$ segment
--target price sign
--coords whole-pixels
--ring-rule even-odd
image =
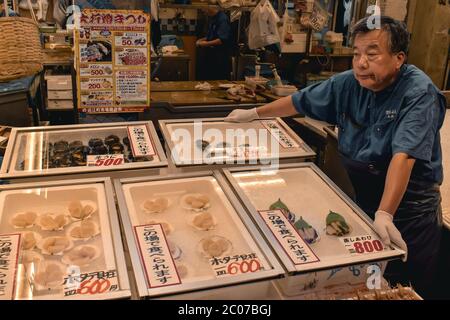
[[[215,257],[210,259],[210,265],[216,277],[220,277],[233,276],[243,274],[254,273],[262,270],[263,268],[261,263],[255,253],[248,254],[244,254],[229,256],[219,257]]]
[[[78,268],[71,274],[64,278],[64,297],[72,296],[76,295],[87,296],[91,295],[102,294],[119,290],[118,279],[116,270],[99,271],[87,273],[80,273]]]
[[[87,166],[90,167],[112,167],[124,164],[124,155],[122,154],[112,154],[110,155],[88,155],[87,158]]]
[[[9,300],[13,299],[15,286],[17,268],[18,264],[18,260],[20,241],[21,234],[6,234],[4,235],[0,235],[0,300]]]
[[[269,121],[261,121],[262,124],[271,134],[279,143],[283,148],[300,148],[299,144],[294,141],[283,128],[279,125],[277,121],[271,120],[267,120]]]
[[[147,129],[146,125],[140,125],[138,126],[130,126],[127,128],[133,156],[136,157],[154,156],[156,153],[154,149],[153,144]]]
[[[362,235],[364,236],[344,237],[339,239],[351,255],[355,255],[368,254],[382,251],[385,249],[381,241],[369,235]]]
[[[136,226],[135,229],[135,234],[137,241],[141,259],[147,279],[147,284],[148,288],[162,287],[167,286],[180,284],[181,282],[175,263],[171,254],[169,246],[164,234],[161,224],[148,224],[150,225]]]

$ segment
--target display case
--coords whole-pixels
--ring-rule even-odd
[[[165,177],[139,178],[116,180],[115,185],[124,230],[140,298],[227,299],[263,299],[268,297],[273,287],[270,279],[281,277],[284,271],[256,228],[244,211],[219,172],[201,172],[193,174],[170,175]]]
[[[97,179],[70,180],[28,184],[17,184],[0,187],[0,274],[2,280],[0,284],[0,299],[34,300],[89,299],[123,299],[131,297],[130,289],[120,233],[120,227],[115,205],[111,179]]]
[[[166,145],[170,168],[174,167],[180,171],[191,171],[186,168],[203,166],[209,170],[213,165],[215,169],[225,166],[240,164],[271,165],[276,166],[280,163],[305,161],[314,159],[315,154],[309,146],[289,128],[283,120],[279,118],[258,120],[247,123],[238,123],[224,122],[222,118],[207,119],[159,120],[160,126]]]
[[[95,172],[118,170],[154,168],[167,167],[167,161],[152,122],[130,122],[122,123],[96,124],[61,126],[22,128],[13,128],[1,170],[0,178],[17,178]]]
[[[372,226],[372,220],[363,212],[312,163],[304,163],[295,165],[281,165],[278,170],[261,170],[257,167],[247,168],[243,167],[224,169],[224,174],[243,203],[249,214],[260,228],[280,259],[289,276],[277,282],[284,294],[288,296],[301,294],[307,291],[317,290],[336,285],[365,283],[371,276],[375,282],[381,280],[387,261],[401,257],[406,253],[396,247],[385,248]]]

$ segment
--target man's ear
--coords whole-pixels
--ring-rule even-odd
[[[406,57],[407,58],[405,53],[404,52],[400,52],[396,54],[397,59],[396,66],[399,71],[401,67],[406,61]]]

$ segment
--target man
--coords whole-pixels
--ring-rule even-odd
[[[386,245],[393,242],[409,253],[407,263],[397,261],[389,263],[385,275],[393,283],[410,283],[425,297],[431,297],[431,281],[436,270],[441,236],[442,217],[439,186],[443,179],[442,160],[439,130],[442,125],[445,113],[445,98],[422,71],[414,66],[405,64],[409,41],[409,35],[404,24],[387,17],[381,17],[379,28],[370,28],[368,17],[358,22],[353,29],[354,48],[353,69],[335,76],[328,80],[261,107],[248,110],[235,110],[227,117],[228,121],[247,122],[261,117],[290,116],[301,113],[339,126],[339,149],[345,167],[354,186],[357,204],[374,219],[374,227]]]
[[[227,15],[216,6],[211,6],[204,11],[210,18],[206,37],[202,38],[197,41],[197,45],[200,49],[198,62],[200,71],[198,76],[198,80],[222,80],[230,78],[231,52],[231,26]]]

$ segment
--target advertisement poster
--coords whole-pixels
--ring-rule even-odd
[[[78,97],[78,106],[79,112],[95,114],[100,113],[143,112],[150,104],[150,43],[149,16],[141,11],[83,9],[80,19],[80,29],[76,31],[77,73]]]

